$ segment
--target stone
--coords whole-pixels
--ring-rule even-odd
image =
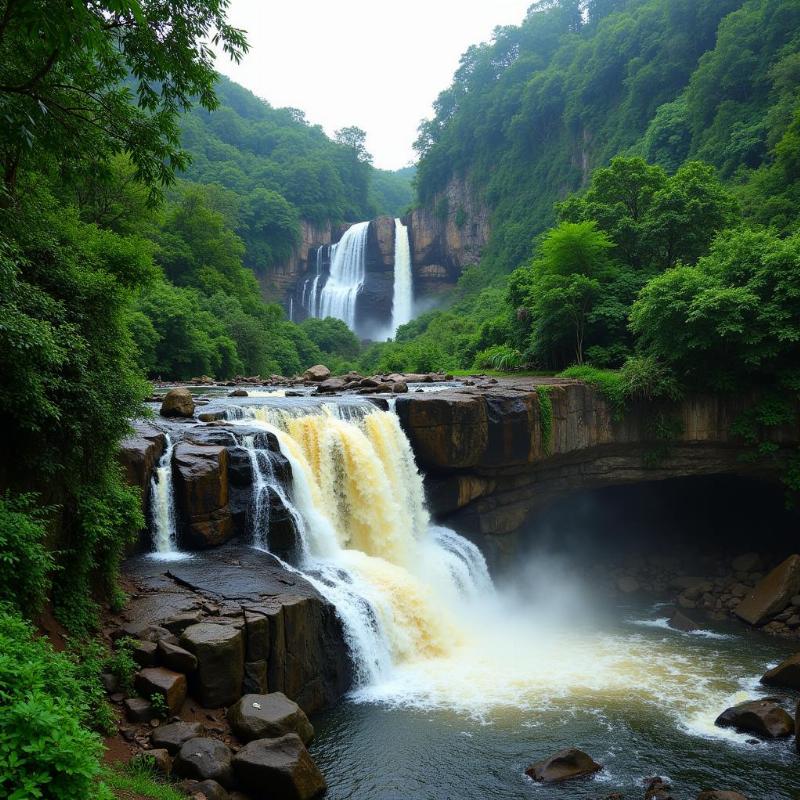
[[[800,653],[796,653],[765,673],[760,680],[761,683],[768,686],[800,690]]]
[[[175,498],[181,524],[178,532],[180,545],[188,550],[221,545],[233,535],[233,522],[229,504],[228,464],[229,456],[226,447],[221,445],[198,445],[180,441],[173,450],[173,475]]]
[[[617,587],[620,592],[627,594],[639,591],[640,585],[636,579],[630,576],[622,576],[617,581]]]
[[[229,393],[228,397],[247,397],[249,396],[247,391],[243,389],[236,389]]]
[[[647,782],[644,800],[674,800],[672,793],[672,788],[662,777],[656,776],[651,778]]]
[[[796,707],[795,716],[795,748],[799,754],[800,752],[800,702],[799,700]]]
[[[183,743],[191,739],[202,737],[204,732],[203,725],[198,722],[185,722],[179,721],[160,726],[153,731],[150,740],[154,747],[166,749],[172,756],[178,752]]]
[[[135,641],[131,647],[131,655],[134,660],[139,666],[144,667],[154,666],[157,662],[157,643],[149,641]]]
[[[288,734],[276,739],[259,739],[246,744],[233,758],[233,769],[237,782],[246,792],[251,793],[257,798],[265,798],[269,795],[270,800],[309,800],[323,793],[326,788],[325,780],[300,738],[295,734]]]
[[[191,393],[187,388],[180,387],[169,390],[165,396],[160,409],[160,415],[167,417],[179,417],[190,418],[194,416],[195,404]]]
[[[100,678],[101,684],[103,685],[104,691],[109,694],[115,694],[119,689],[119,682],[116,676],[110,673],[101,673]]]
[[[749,800],[746,796],[736,791],[718,790],[704,790],[697,796],[697,800]]]
[[[792,597],[800,591],[800,555],[794,554],[788,558],[764,577],[744,599],[735,610],[735,614],[742,619],[752,625],[761,625],[768,621],[771,617],[785,609],[790,603]]]
[[[266,694],[268,689],[267,660],[260,660],[253,662],[245,662],[244,669],[244,676],[242,690],[245,694]]]
[[[392,390],[394,394],[404,393],[408,393],[408,385],[403,381],[395,381],[392,385]]]
[[[172,758],[166,749],[157,748],[149,750],[142,754],[143,758],[150,760],[154,767],[161,773],[167,776],[171,775],[172,765]]]
[[[229,800],[231,796],[217,781],[211,780],[192,782],[191,789],[194,794],[199,793],[207,800]]]
[[[208,623],[199,623],[186,629],[181,638],[181,646],[197,657],[198,665],[191,677],[193,692],[204,707],[211,708],[232,705],[241,695],[244,672],[244,639],[242,631],[233,626]]]
[[[191,653],[177,645],[161,640],[158,645],[160,655],[162,663],[171,670],[188,674],[194,671],[197,667],[197,658]]]
[[[528,776],[537,782],[553,783],[590,775],[602,769],[601,765],[596,762],[586,753],[576,748],[566,748],[548,758],[530,765],[525,771]]]
[[[306,369],[302,376],[303,380],[314,382],[321,382],[327,380],[331,375],[330,369],[323,365],[319,364]]]
[[[131,722],[148,722],[153,718],[157,716],[150,701],[143,698],[134,697],[136,698],[126,698],[123,702],[127,719]]]
[[[187,692],[187,682],[184,674],[162,667],[150,667],[142,670],[135,675],[134,685],[137,692],[145,698],[149,698],[157,694],[163,698],[170,713],[175,714],[180,710],[186,698]]]
[[[276,738],[289,733],[296,733],[306,745],[313,738],[314,729],[302,709],[281,692],[275,692],[268,694],[247,694],[228,709],[227,717],[232,730],[238,738],[245,742],[263,738]]]
[[[316,393],[321,394],[329,394],[341,391],[347,386],[349,382],[342,378],[334,377],[319,382],[316,389]]]
[[[146,513],[149,507],[152,472],[163,454],[166,444],[166,438],[164,433],[148,423],[138,421],[132,423],[133,433],[120,442],[117,458],[122,467],[126,484],[140,488],[142,502],[142,510]]]
[[[721,727],[734,727],[737,731],[752,733],[763,738],[771,739],[788,737],[794,732],[795,724],[791,716],[776,702],[770,699],[747,701],[727,709],[716,719],[715,724]]]
[[[214,780],[228,789],[232,784],[231,751],[224,743],[215,739],[204,737],[199,737],[188,740],[181,745],[173,764],[173,770],[177,775],[202,781],[209,779]]]
[[[754,552],[750,552],[741,555],[733,559],[731,566],[734,572],[740,572],[749,573],[758,570],[762,565],[762,560],[760,555]]]
[[[201,622],[203,618],[203,614],[198,608],[175,615],[163,621],[162,626],[169,632],[173,634],[181,634],[188,626]],[[163,636],[159,641],[163,640]]]
[[[697,630],[699,626],[691,619],[680,610],[676,609],[673,613],[668,621],[668,625],[673,628],[680,631],[689,632]]]

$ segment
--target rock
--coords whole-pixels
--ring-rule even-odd
[[[392,385],[392,389],[393,393],[408,393],[408,385],[403,381],[395,381]]]
[[[142,510],[146,513],[149,507],[152,472],[163,454],[166,444],[165,434],[146,422],[136,422],[132,424],[133,433],[120,442],[117,458],[123,469],[126,483],[140,488],[142,503]]]
[[[163,621],[163,627],[169,632],[173,634],[181,634],[188,626],[201,622],[203,618],[203,614],[199,609],[195,609],[177,614]],[[165,640],[163,636],[159,641]]]
[[[217,740],[205,737],[198,737],[187,741],[182,744],[174,761],[173,768],[175,774],[201,781],[209,779],[216,781],[226,788],[232,785],[231,751],[224,743]]]
[[[617,587],[620,592],[628,594],[637,592],[640,588],[639,582],[634,578],[630,576],[623,576],[617,580]]]
[[[288,734],[276,739],[262,739],[253,741],[243,747],[233,759],[233,768],[236,779],[243,789],[258,798],[268,797],[272,800],[309,800],[323,793],[327,787],[324,778],[297,734]]]
[[[187,692],[187,685],[186,676],[181,673],[162,667],[150,667],[142,670],[136,674],[134,684],[136,691],[144,697],[149,698],[156,694],[162,696],[171,714],[178,713],[186,698]]]
[[[179,417],[190,418],[194,416],[195,404],[191,393],[188,389],[180,387],[169,390],[165,396],[160,409],[160,415],[167,417]]]
[[[762,564],[761,556],[757,553],[753,552],[749,552],[741,555],[733,559],[731,566],[734,572],[741,572],[748,573],[753,572],[761,568]]]
[[[247,694],[228,709],[227,717],[233,731],[239,739],[246,742],[262,738],[277,738],[288,733],[296,733],[304,743],[308,745],[314,734],[314,729],[305,714],[296,703],[290,700],[280,691],[269,694]]]
[[[321,382],[327,380],[331,375],[330,369],[323,365],[319,364],[309,368],[304,372],[302,377],[304,381]]]
[[[268,689],[267,668],[267,660],[260,660],[252,662],[245,662],[244,669],[244,676],[242,690],[245,694],[266,694]]]
[[[164,748],[172,755],[176,754],[184,743],[191,739],[202,737],[204,732],[202,724],[198,722],[175,722],[166,725],[162,725],[155,729],[151,735],[151,743],[158,748]]]
[[[213,780],[205,780],[194,783],[192,789],[195,793],[199,792],[208,800],[228,800],[231,796],[219,783]]]
[[[334,377],[321,381],[316,388],[316,393],[320,394],[333,393],[341,391],[346,387],[349,382],[342,378]]]
[[[181,441],[175,447],[173,453],[173,475],[176,504],[182,524],[179,530],[179,540],[182,546],[191,549],[215,546],[226,542],[233,535],[233,525],[229,502],[228,468],[229,458],[227,449],[220,445],[196,445]]]
[[[153,718],[157,716],[150,701],[145,699],[136,697],[137,698],[126,698],[123,703],[127,718],[131,722],[148,722]]]
[[[771,617],[785,609],[790,603],[792,597],[800,591],[800,555],[794,554],[788,558],[761,580],[735,610],[737,616],[752,625],[761,625],[768,621]]]
[[[763,684],[769,686],[800,690],[800,653],[796,653],[765,673],[759,681]]]
[[[688,632],[698,630],[698,625],[680,610],[676,609],[673,613],[668,622],[669,626],[677,630]]]
[[[671,792],[672,788],[669,784],[660,777],[656,776],[647,781],[644,800],[674,800]]]
[[[236,389],[229,393],[228,397],[247,397],[249,396],[247,391],[243,389]]]
[[[527,775],[536,781],[550,783],[559,782],[592,774],[602,769],[601,765],[597,763],[586,753],[576,748],[567,748],[546,759],[530,765],[525,771]]]
[[[799,754],[800,752],[800,702],[799,700],[796,707],[795,716],[795,748]]]
[[[105,692],[109,694],[115,694],[119,689],[119,681],[115,675],[108,673],[101,673],[100,678],[101,683]]]
[[[166,749],[158,748],[152,749],[140,754],[140,758],[149,762],[162,774],[168,776],[171,774],[172,766],[172,758]]]
[[[191,677],[193,690],[204,707],[211,708],[230,705],[240,697],[244,671],[244,639],[241,631],[232,626],[207,623],[199,623],[186,629],[181,638],[181,646],[197,657],[198,665]]]
[[[748,800],[748,798],[742,794],[736,791],[714,790],[704,790],[698,795],[697,800]]]
[[[158,647],[162,662],[169,669],[184,673],[192,673],[197,667],[197,658],[191,653],[177,645],[161,640],[158,645]]]
[[[770,739],[787,737],[793,733],[795,728],[794,721],[788,713],[772,699],[747,701],[727,709],[716,719],[715,724],[721,727],[732,727],[741,732],[749,732],[764,738]]]
[[[139,666],[144,667],[154,666],[157,662],[157,643],[149,641],[136,641],[132,644],[131,651],[131,655],[134,660]]]

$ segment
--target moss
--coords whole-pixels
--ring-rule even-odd
[[[539,414],[542,448],[545,455],[550,455],[552,452],[553,428],[553,411],[552,400],[550,394],[552,387],[546,385],[538,386],[536,390],[539,404]]]

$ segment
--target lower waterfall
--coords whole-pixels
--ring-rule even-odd
[[[169,434],[165,434],[166,446],[152,477],[150,487],[150,512],[153,535],[154,554],[162,558],[177,557],[176,526],[176,518],[172,474],[172,459],[174,443]]]
[[[394,664],[444,656],[468,633],[457,611],[463,601],[493,589],[483,557],[474,545],[450,530],[431,525],[425,505],[422,479],[414,462],[413,453],[395,415],[366,405],[353,407],[322,406],[313,412],[262,407],[249,409],[240,423],[262,426],[276,435],[282,453],[292,466],[293,482],[289,501],[302,551],[298,568],[337,609],[354,661],[357,686],[364,687],[389,678]],[[254,545],[263,546],[263,531],[252,530]],[[259,481],[271,480],[263,471]]]

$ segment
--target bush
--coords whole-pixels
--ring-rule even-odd
[[[517,350],[507,345],[495,345],[479,352],[475,357],[473,364],[473,369],[491,369],[503,371],[509,371],[521,369],[523,362],[523,355]]]
[[[31,616],[37,614],[44,604],[49,587],[49,576],[54,566],[54,560],[46,549],[44,540],[46,535],[44,519],[48,509],[35,508],[35,496],[31,494],[20,495],[16,497],[7,494],[0,497],[0,600],[13,604],[19,610]]]
[[[623,383],[623,390],[626,398],[647,400],[662,399],[676,401],[681,399],[683,392],[673,372],[665,365],[653,356],[635,356],[626,360],[620,372]]]
[[[87,726],[95,717],[97,708],[92,698],[96,689],[86,682],[82,667],[68,654],[55,652],[47,641],[36,637],[31,626],[7,605],[0,605],[0,795],[11,800],[28,800],[32,798],[53,798],[59,800],[110,800],[112,796],[107,787],[98,780],[101,772],[102,742]]]

